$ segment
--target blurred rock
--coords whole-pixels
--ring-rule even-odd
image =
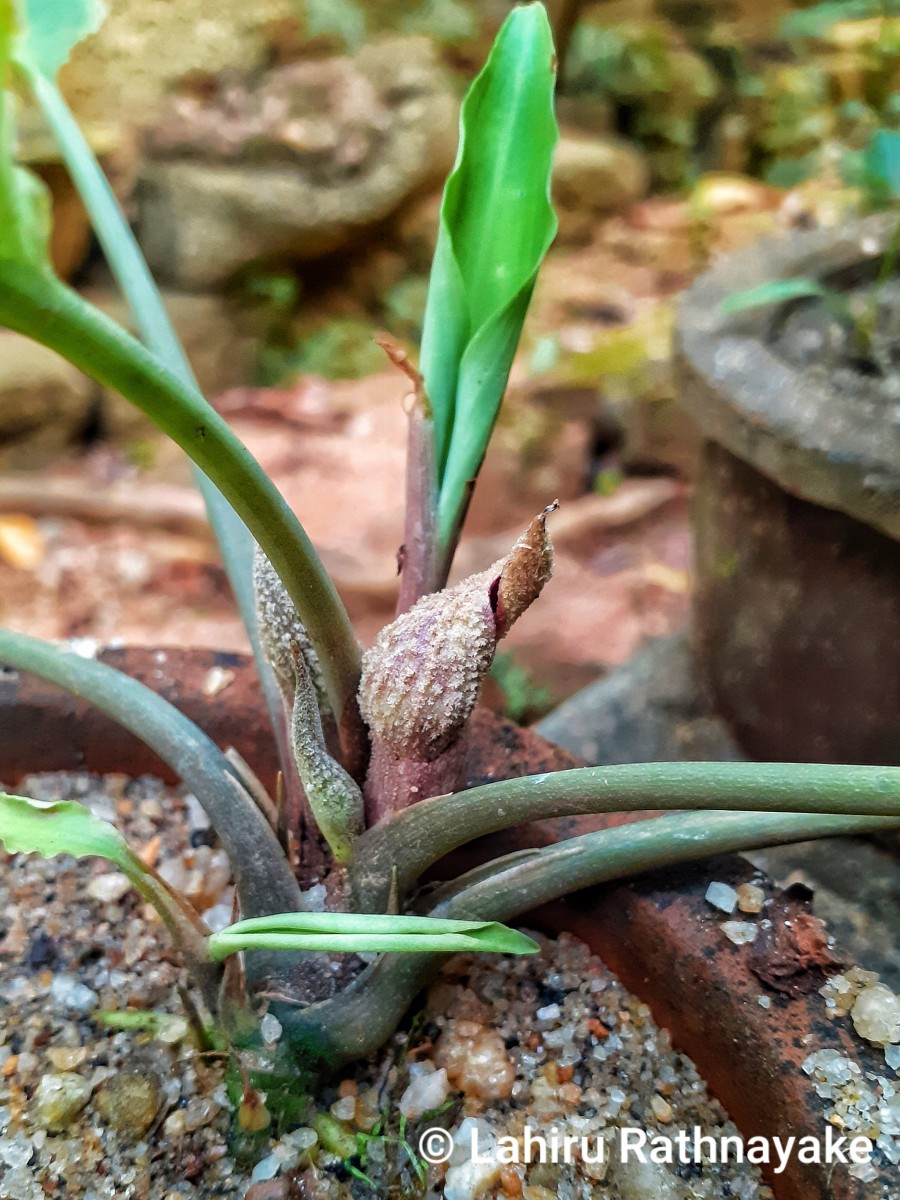
[[[591,138],[567,133],[561,137],[554,159],[553,192],[560,223],[560,238],[565,241],[587,240],[592,233],[597,216],[625,206],[644,197],[649,184],[649,170],[645,159],[639,148],[621,139],[611,137]]]
[[[2,331],[0,335],[0,469],[34,468],[45,465],[78,438],[90,419],[99,391],[78,369],[48,349],[15,333]]]
[[[202,392],[208,397],[214,397],[232,387],[247,383],[253,378],[259,344],[265,330],[260,310],[249,310],[222,296],[186,294],[164,289],[162,294],[165,306],[188,356]],[[151,430],[153,424],[140,411],[116,393],[103,390],[100,417],[103,433],[114,440],[127,440]],[[115,320],[133,330],[133,324],[127,304],[118,291],[111,287],[95,287],[85,293],[86,297]]]
[[[178,80],[188,74],[209,75],[238,64],[246,70],[263,66],[271,55],[275,22],[296,16],[296,0],[255,0],[251,6],[242,0],[222,0],[212,9],[207,0],[148,3],[144,0],[107,0],[108,15],[97,33],[76,46],[69,62],[60,73],[64,93],[81,121],[105,124],[117,136],[136,124],[154,121]]]
[[[221,77],[211,93],[178,95],[147,140],[148,159],[138,185],[139,230],[149,263],[159,279],[190,291],[217,286],[252,262],[282,258],[306,261],[338,250],[396,212],[414,195],[441,180],[452,164],[456,140],[456,102],[430,43],[422,38],[376,41],[356,55],[282,66],[257,80]]]
[[[607,765],[635,762],[672,761],[730,761],[742,758],[723,722],[717,717],[698,680],[687,637],[681,634],[652,640],[609,675],[570,697],[536,727],[540,734],[592,764]]]
[[[88,431],[99,429],[112,439],[127,440],[150,431],[152,422],[116,393],[106,391],[52,351],[15,333],[0,330],[0,470],[38,469],[47,465],[69,447],[77,444]],[[205,395],[212,397],[252,378],[264,325],[262,310],[248,310],[220,296],[201,296],[165,291],[163,298]],[[119,293],[111,287],[93,287],[84,293],[87,299],[126,327],[132,327],[129,310]]]

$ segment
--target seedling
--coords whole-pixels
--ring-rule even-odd
[[[471,493],[497,414],[539,266],[555,232],[548,187],[555,139],[553,46],[545,9],[537,2],[512,10],[462,107],[459,157],[445,189],[418,369],[396,345],[386,347],[410,383],[406,527],[398,615],[362,656],[345,610],[302,526],[252,456],[199,393],[138,247],[53,78],[74,43],[98,23],[91,0],[71,0],[64,28],[53,0],[0,0],[0,82],[5,88],[0,127],[0,322],[52,348],[141,409],[193,459],[263,681],[283,780],[273,799],[235,754],[223,753],[196,725],[149,689],[108,667],[23,635],[0,630],[0,662],[35,673],[92,702],[150,745],[198,797],[231,861],[242,920],[212,935],[188,904],[149,869],[116,831],[77,806],[0,797],[0,835],[8,851],[102,855],[112,860],[161,915],[234,1061],[252,1049],[253,1078],[265,1077],[269,1101],[289,1116],[310,1077],[382,1046],[444,954],[463,948],[514,954],[534,949],[530,940],[498,924],[578,887],[715,852],[900,826],[900,771],[890,768],[759,764],[655,764],[568,771],[461,790],[472,714],[499,641],[539,594],[552,572],[552,497],[504,558],[452,588],[445,585]],[[54,276],[46,254],[47,200],[36,180],[14,162],[14,86],[28,88],[40,104],[136,320],[138,341]],[[492,862],[426,892],[418,882],[446,853],[475,838],[536,819],[628,809],[683,810]],[[292,848],[321,841],[325,912],[299,884]],[[245,1075],[235,1075],[239,1125],[253,1136],[266,1117],[251,1105]],[[276,1048],[264,1046],[258,1022],[268,1008],[284,1029]],[[334,956],[347,957],[335,991]]]
[[[875,337],[877,332],[879,311],[885,288],[895,273],[900,252],[900,220],[898,220],[878,267],[876,278],[869,294],[857,300],[836,288],[811,277],[796,277],[769,280],[748,289],[730,294],[721,305],[722,316],[731,316],[752,310],[775,308],[780,305],[807,300],[821,302],[838,324],[847,331],[849,350],[854,357],[884,372],[890,365],[879,363]]]

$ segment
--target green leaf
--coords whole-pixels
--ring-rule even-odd
[[[439,522],[441,542],[445,548],[453,542],[495,422],[539,266],[557,230],[550,198],[552,157],[558,134],[553,109],[555,62],[551,30],[543,4],[533,3],[514,9],[503,24],[486,63],[464,98],[460,121],[460,144],[456,163],[444,189],[438,240],[430,279],[422,341],[421,366],[434,417],[440,485]]]
[[[12,56],[17,25],[14,0],[0,0],[0,257],[28,264],[47,271],[50,224],[50,202],[46,188],[30,173],[15,162],[15,98],[9,91]]]
[[[143,342],[170,368],[186,387],[199,391],[196,380],[135,237],[102,170],[56,84],[38,71],[25,69],[26,77],[60,150],[115,277],[126,298]],[[200,489],[236,601],[250,640],[279,752],[284,778],[295,768],[281,730],[281,698],[261,646],[256,621],[252,573],[254,542],[249,530],[219,490],[194,464],[194,479]]]
[[[38,853],[45,857],[66,854],[76,857],[97,856],[113,861],[130,879],[138,864],[142,874],[146,872],[144,865],[130,849],[121,834],[110,824],[93,816],[84,806],[73,802],[46,802],[0,793],[0,839],[8,853]]]
[[[863,183],[874,200],[879,203],[887,203],[900,198],[900,131],[881,129],[876,132],[861,156]]]
[[[160,1037],[170,1042],[179,1040],[189,1032],[188,1022],[184,1017],[157,1010],[106,1010],[96,1013],[97,1019],[104,1025],[112,1029],[142,1031],[154,1037]]]
[[[95,817],[81,804],[66,801],[46,802],[0,793],[0,840],[7,853],[37,853],[47,858],[65,854],[77,858],[95,856],[109,860],[117,866],[144,899],[154,905],[207,996],[215,995],[208,989],[217,987],[201,925],[195,913],[140,858],[111,824]]]
[[[218,961],[238,951],[248,949],[297,950],[359,953],[368,952],[451,952],[474,951],[511,954],[537,953],[538,945],[524,934],[496,923],[421,917],[347,913],[301,913],[281,914],[241,921],[209,937],[209,952],[214,961]]]
[[[814,298],[824,299],[831,295],[830,290],[815,279],[799,278],[771,280],[749,289],[734,293],[726,298],[721,305],[720,311],[724,315],[732,315],[749,310],[776,305],[795,299]]]
[[[0,93],[0,258],[24,263],[43,271],[49,271],[49,242],[51,223],[51,207],[49,194],[44,184],[28,170],[18,165],[14,159],[14,124],[15,98],[8,93]]]
[[[186,452],[242,518],[284,583],[321,662],[330,703],[344,730],[358,728],[357,692],[360,664],[359,649],[349,617],[310,540],[280,492],[226,422],[199,393],[112,320],[54,277],[44,277],[13,262],[4,262],[0,271],[0,323],[53,349],[98,382],[121,394],[142,411]]]
[[[51,79],[66,61],[75,45],[99,28],[106,16],[106,7],[102,0],[19,0],[23,18],[21,32],[16,42],[14,56],[20,64],[32,66]]]

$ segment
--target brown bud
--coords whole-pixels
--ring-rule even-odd
[[[498,639],[503,638],[515,622],[537,597],[552,574],[553,564],[552,547],[546,525],[547,516],[558,509],[558,501],[554,501],[535,518],[502,563],[493,605]]]
[[[371,649],[364,656],[360,695],[361,711],[377,740],[398,758],[432,761],[454,743],[475,707],[482,680],[491,665],[497,642],[539,594],[552,571],[552,551],[544,523],[554,504],[537,517],[507,557],[453,587],[425,597],[381,631]]]

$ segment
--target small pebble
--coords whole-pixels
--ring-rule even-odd
[[[61,1072],[68,1072],[76,1070],[84,1061],[87,1056],[87,1050],[83,1047],[68,1048],[64,1047],[47,1047],[47,1057],[56,1071]]]
[[[50,986],[50,995],[55,1002],[62,1007],[75,1012],[86,1014],[93,1012],[99,1005],[99,996],[91,989],[70,975],[64,974],[56,974],[53,979]]]
[[[356,1102],[355,1097],[347,1096],[339,1099],[331,1105],[329,1110],[332,1116],[338,1120],[347,1122],[353,1120],[355,1116]]]
[[[178,1140],[184,1136],[186,1132],[186,1124],[184,1111],[180,1108],[168,1115],[162,1126],[163,1136],[170,1140]]]
[[[132,885],[125,875],[117,872],[106,872],[91,879],[88,884],[86,890],[91,898],[102,903],[115,903],[121,900],[131,889]]]
[[[704,897],[709,904],[723,912],[730,914],[734,912],[738,903],[738,892],[730,885],[720,882],[713,882],[709,884]]]
[[[120,1133],[137,1141],[141,1139],[153,1123],[161,1105],[162,1097],[159,1080],[154,1073],[138,1068],[126,1068],[110,1078],[100,1087],[95,1100],[95,1108],[102,1120]]]
[[[399,1112],[409,1119],[414,1119],[438,1108],[445,1102],[450,1090],[450,1086],[446,1069],[442,1068],[428,1073],[422,1073],[414,1077],[402,1095],[399,1102]]]
[[[767,1010],[771,1008],[772,1002],[771,998],[765,995],[761,995],[758,999],[758,1003],[759,1007]]]
[[[900,1043],[900,997],[884,984],[878,983],[866,988],[858,994],[851,1012],[851,1017],[857,1032],[862,1037],[878,1045]]]
[[[61,1132],[67,1128],[87,1104],[91,1094],[91,1087],[89,1082],[81,1076],[67,1073],[58,1075],[52,1074],[42,1075],[34,1100],[34,1109],[36,1120],[47,1130],[52,1133]]]
[[[759,927],[752,922],[732,921],[722,922],[722,930],[730,941],[737,945],[751,944],[755,941]]]
[[[750,883],[744,883],[737,888],[737,902],[739,910],[746,914],[756,914],[761,911],[765,898],[765,891],[757,885]]]
[[[663,1124],[667,1124],[672,1120],[673,1112],[672,1106],[660,1095],[654,1094],[651,1100],[651,1107],[655,1117]]]
[[[281,1165],[279,1157],[274,1154],[270,1154],[259,1161],[252,1170],[251,1177],[251,1182],[260,1182],[272,1179],[277,1175]]]
[[[507,1052],[504,1040],[499,1031],[469,1021],[449,1022],[436,1047],[435,1060],[438,1065],[446,1068],[447,1076],[453,1084],[467,1095],[486,1100],[497,1100],[509,1097],[515,1078],[515,1067]]]
[[[266,1013],[262,1018],[260,1022],[260,1031],[264,1042],[270,1045],[276,1044],[281,1037],[283,1029],[281,1024],[275,1016],[270,1013]]]
[[[887,1045],[884,1052],[887,1065],[892,1069],[900,1074],[900,1045]]]

